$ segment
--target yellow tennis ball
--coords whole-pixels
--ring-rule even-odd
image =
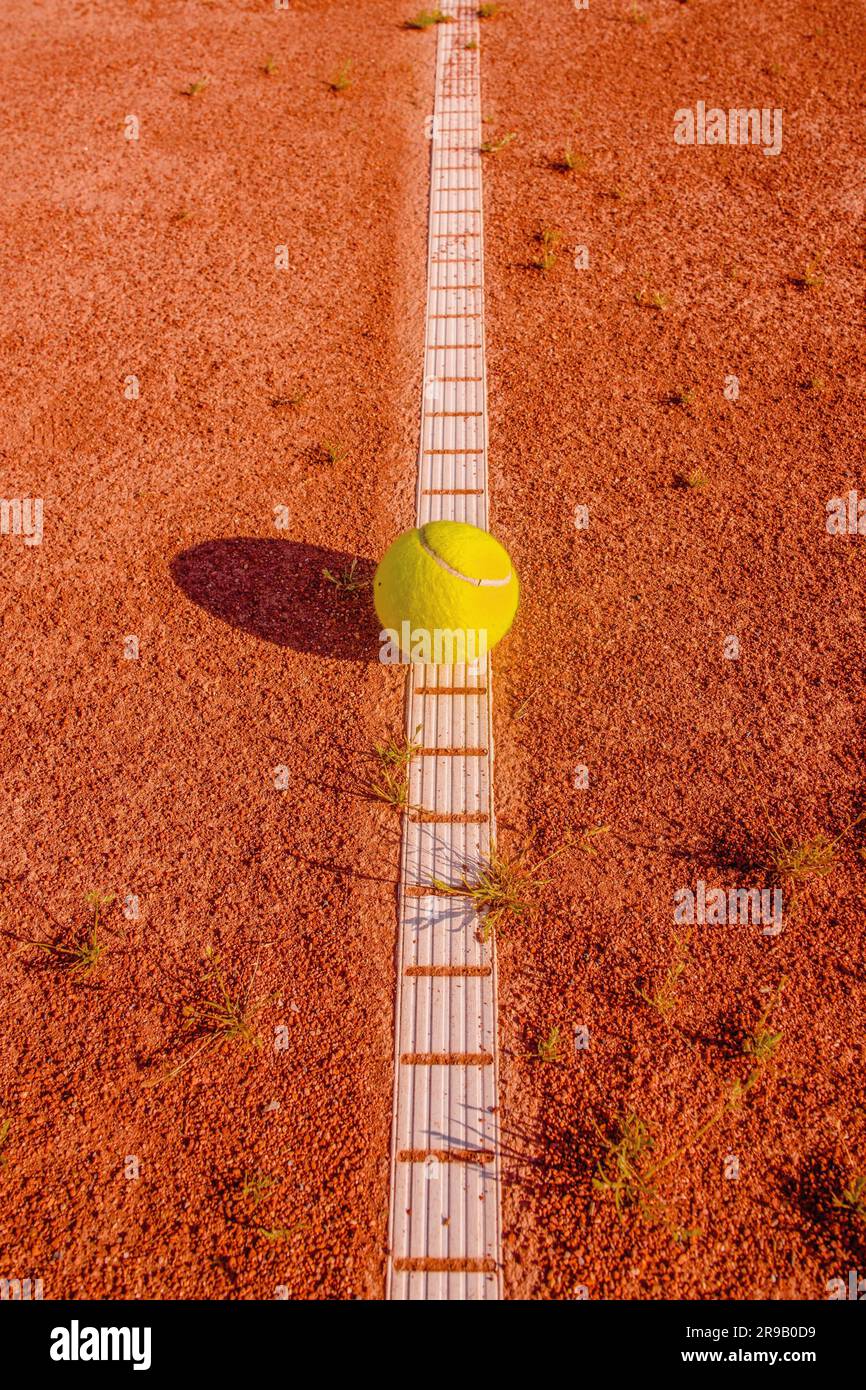
[[[510,629],[518,604],[519,582],[506,549],[486,531],[464,522],[440,520],[403,533],[390,545],[375,573],[373,587],[375,608],[393,653],[399,651],[410,660],[439,665],[463,664],[484,656]],[[380,652],[380,660],[399,659],[396,654],[391,657]]]

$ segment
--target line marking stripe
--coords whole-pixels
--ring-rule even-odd
[[[410,966],[405,969],[404,974],[411,977],[487,977],[492,974],[491,966],[446,966]]]
[[[487,688],[463,686],[419,686],[415,688],[415,695],[432,695],[487,696],[488,692]]]
[[[410,1259],[394,1259],[393,1264],[395,1272],[413,1273],[418,1272],[443,1273],[481,1273],[492,1274],[496,1272],[496,1263],[492,1258],[486,1259],[447,1259],[414,1258]]]
[[[471,865],[488,858],[494,832],[490,658],[473,667],[409,666],[405,731],[419,749],[409,762],[409,804],[414,810],[404,815],[400,870],[394,1092],[387,1298],[402,1300],[495,1300],[501,1298],[501,1163],[498,1110],[497,1003],[495,941],[485,941],[463,880]],[[476,0],[443,0],[442,8],[453,22],[437,26],[433,132],[429,176],[426,328],[416,495],[416,526],[442,518],[488,527],[487,405],[484,326],[484,261],[479,52],[465,46],[480,39]],[[432,1182],[428,1160],[443,1161]]]
[[[433,747],[435,748],[420,748],[415,756],[422,757],[488,757],[489,749],[484,747],[476,748],[465,747],[457,748]]]
[[[440,1162],[465,1163],[489,1163],[495,1161],[495,1152],[484,1150],[468,1150],[429,1149],[425,1150],[401,1150],[397,1156],[399,1162],[408,1163],[423,1163],[432,1158]]]
[[[470,1053],[408,1053],[401,1056],[400,1061],[403,1066],[484,1067],[491,1066],[494,1060],[492,1053]]]
[[[416,898],[429,897],[439,898],[443,896],[441,890],[431,883],[406,883],[402,885],[403,896]],[[469,896],[461,891],[461,884],[449,884],[449,897]]]

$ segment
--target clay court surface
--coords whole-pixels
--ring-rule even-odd
[[[397,531],[412,525],[422,364],[429,151],[436,31],[407,32],[413,3],[233,0],[202,3],[8,0],[0,23],[2,167],[1,495],[44,497],[43,544],[0,536],[4,692],[0,1109],[0,1275],[42,1277],[47,1298],[382,1298],[386,1263],[399,815],[363,793],[374,746],[402,735],[405,673],[380,666],[368,589],[341,596],[321,575],[352,565],[364,580]],[[776,828],[789,846],[838,835],[864,811],[864,537],[827,535],[825,503],[864,484],[862,12],[841,0],[776,4],[592,0],[589,9],[513,0],[481,28],[482,106],[492,135],[517,137],[483,162],[492,529],[510,551],[524,590],[516,627],[493,656],[499,848],[553,854],[535,910],[498,937],[505,1293],[512,1298],[815,1298],[866,1258],[863,1219],[836,1199],[865,1170],[863,826],[841,839],[832,874],[808,880],[779,936],[750,925],[696,927],[668,1015],[649,1004],[676,961],[671,902],[679,886],[760,887]],[[697,102],[784,109],[784,150],[676,146],[672,113]],[[652,1220],[592,1184],[629,1111],[644,1122],[665,1165]],[[194,1023],[215,991],[207,948],[254,1016],[254,1039],[203,1048]],[[59,943],[89,923],[89,892],[116,895],[102,915],[103,956],[86,975],[31,942]],[[698,1134],[752,1063],[743,1046],[768,1008],[778,1045],[744,1100]],[[544,229],[563,233],[553,266],[534,266]],[[140,117],[140,139],[123,138],[127,114]],[[555,1058],[538,1056],[557,1028]]]

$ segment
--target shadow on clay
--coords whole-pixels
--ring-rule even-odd
[[[376,564],[371,560],[322,547],[288,540],[239,537],[206,541],[178,554],[170,564],[171,576],[186,596],[210,615],[257,638],[303,652],[368,663],[378,662],[378,622],[373,611],[370,585]],[[350,583],[361,587],[340,588],[324,577],[324,569],[336,576],[351,576]]]

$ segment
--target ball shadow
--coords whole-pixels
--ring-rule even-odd
[[[363,662],[377,661],[379,625],[373,609],[370,584],[376,566],[371,560],[297,541],[238,537],[206,541],[176,555],[169,570],[177,586],[195,603],[216,618],[259,639],[304,652]],[[349,588],[332,583],[322,571],[347,579]]]

